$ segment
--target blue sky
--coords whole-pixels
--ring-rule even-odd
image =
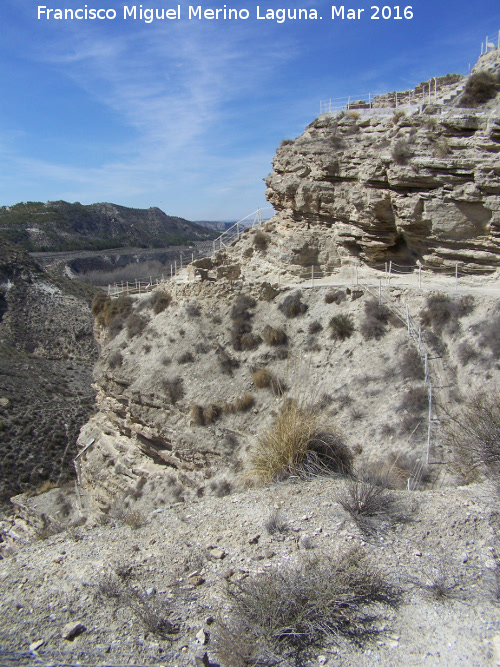
[[[181,0],[181,20],[123,20],[123,7],[142,4],[112,0],[0,0],[0,85],[0,206],[28,200],[108,201],[134,207],[160,206],[167,213],[193,219],[238,219],[265,203],[263,178],[270,172],[273,155],[282,139],[297,137],[318,114],[320,99],[409,88],[428,78],[450,72],[466,73],[479,55],[484,36],[497,34],[500,27],[500,3],[496,0],[414,1],[412,20],[372,20],[370,7],[377,2],[354,2],[343,7],[366,8],[360,20],[331,20],[331,4],[320,0],[259,2],[261,16],[269,9],[288,8],[316,9],[322,19],[279,22],[256,19],[257,1],[239,0],[202,4],[202,9],[224,7],[249,10],[248,20],[188,20],[188,3]],[[116,10],[116,20],[61,20],[37,18],[39,4],[52,9],[102,8]],[[142,0],[143,8],[177,8],[177,0]]]

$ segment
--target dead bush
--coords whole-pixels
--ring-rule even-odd
[[[439,335],[445,330],[451,334],[456,333],[460,327],[459,318],[470,314],[474,308],[474,297],[470,295],[457,298],[452,298],[443,294],[437,294],[427,297],[425,308],[421,311],[420,315],[423,326],[432,327],[433,332]]]
[[[286,333],[282,328],[266,325],[262,332],[262,336],[265,342],[269,345],[274,346],[283,345],[287,344],[287,337]]]
[[[227,480],[221,480],[217,482],[216,481],[210,482],[210,488],[213,494],[218,497],[224,497],[231,494],[232,488],[232,484]]]
[[[204,422],[208,424],[214,423],[216,421],[221,417],[222,413],[222,409],[220,405],[216,404],[211,404],[203,409],[203,414]]]
[[[499,333],[500,329],[500,314],[498,307],[495,312],[486,320],[480,325],[480,335],[479,342],[481,346],[489,348],[493,356],[498,359],[500,356],[500,337]]]
[[[308,310],[308,306],[301,301],[302,295],[302,291],[298,291],[294,293],[287,296],[279,306],[279,308],[287,318],[292,318],[297,317],[303,314]]]
[[[365,340],[374,339],[379,339],[385,334],[387,325],[391,317],[391,311],[384,305],[379,303],[377,299],[370,299],[365,302],[364,306],[365,314],[360,326],[360,331]]]
[[[330,304],[334,303],[338,305],[346,300],[346,293],[342,290],[331,290],[325,295],[324,300],[326,304]]]
[[[122,366],[123,361],[123,357],[120,351],[119,350],[115,350],[108,356],[107,361],[109,368],[114,369]]]
[[[284,514],[278,510],[273,510],[264,525],[266,530],[269,535],[281,534],[287,531],[288,529],[286,518]]]
[[[339,314],[334,316],[330,320],[329,325],[331,332],[330,334],[332,339],[343,341],[351,337],[355,329],[352,317],[348,314]]]
[[[236,299],[231,309],[230,314],[230,318],[234,320],[247,320],[251,319],[252,315],[249,310],[253,309],[256,305],[256,301],[251,296],[244,294],[240,294]]]
[[[312,647],[319,648],[343,636],[358,643],[380,632],[376,625],[377,616],[369,609],[374,604],[396,605],[400,597],[400,591],[388,583],[362,550],[354,549],[328,558],[307,557],[297,566],[284,566],[251,576],[241,581],[228,581],[227,596],[232,610],[224,626],[228,635],[235,638],[233,655],[244,649],[239,665],[304,664]],[[220,650],[219,634],[215,645]],[[271,653],[273,662],[267,661]],[[229,648],[226,641],[226,655]]]
[[[174,405],[175,404],[184,397],[185,391],[184,393],[183,380],[181,377],[178,376],[170,379],[166,378],[162,380],[162,385],[165,392],[170,403]]]
[[[413,157],[413,152],[409,141],[404,139],[399,139],[394,145],[392,149],[392,157],[395,163],[399,165],[403,165],[407,164],[409,160]]]
[[[251,461],[251,475],[266,482],[284,479],[291,476],[306,478],[312,475],[337,472],[343,474],[350,471],[352,458],[340,434],[334,430],[325,431],[318,426],[319,416],[315,410],[300,405],[294,400],[288,400],[282,407],[273,424],[259,440]]]
[[[145,525],[147,521],[145,515],[139,510],[129,510],[124,517],[124,523],[134,529],[138,529]]]
[[[261,337],[250,332],[241,335],[239,339],[239,346],[234,349],[247,350],[251,350],[255,349],[260,345],[262,341]]]
[[[192,302],[187,304],[186,308],[186,312],[188,316],[192,318],[195,317],[200,317],[201,315],[201,309],[199,305],[195,302]]]
[[[477,359],[478,353],[472,345],[468,341],[463,341],[458,347],[457,352],[459,360],[462,366],[467,365],[471,361]],[[495,338],[498,342],[498,333]],[[495,331],[498,332],[498,327]],[[499,345],[499,352],[500,350],[500,343]]]
[[[449,451],[450,459],[449,465],[452,471],[456,474],[466,483],[490,478],[500,490],[500,397],[496,392],[490,395],[481,392],[472,395],[467,402],[458,409],[448,414],[448,419],[442,421],[443,441]]]

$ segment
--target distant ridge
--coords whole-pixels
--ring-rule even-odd
[[[103,249],[126,247],[158,248],[174,245],[183,245],[197,241],[213,238],[215,234],[211,230],[180,217],[166,215],[160,208],[138,209],[130,208],[110,203],[98,203],[87,205],[62,201],[44,202],[28,202],[0,208],[0,237],[18,245],[31,252],[40,251],[61,251]]]

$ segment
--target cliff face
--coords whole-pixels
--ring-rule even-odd
[[[288,230],[287,234],[293,239],[294,233],[314,227],[318,240],[308,242],[317,248],[315,262],[319,269],[333,269],[343,256],[355,256],[372,266],[390,260],[409,265],[417,260],[434,267],[451,266],[458,262],[463,270],[500,266],[500,98],[497,92],[491,100],[474,108],[462,108],[464,94],[449,103],[412,107],[402,110],[381,108],[322,116],[314,121],[298,139],[281,144],[273,161],[274,172],[266,178],[267,198],[277,211],[276,224]],[[485,58],[484,66],[492,64]]]

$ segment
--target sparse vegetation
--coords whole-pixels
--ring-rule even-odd
[[[256,388],[266,388],[272,385],[273,380],[273,376],[267,369],[263,368],[259,368],[252,372],[252,380]]]
[[[282,512],[275,510],[273,510],[265,523],[264,527],[269,535],[281,534],[287,531],[288,529],[286,518]]]
[[[423,380],[425,376],[425,370],[420,355],[415,347],[409,347],[404,350],[402,357],[401,370],[404,377],[410,379],[419,380]]]
[[[347,481],[343,489],[336,494],[336,500],[351,517],[362,532],[369,533],[375,532],[380,523],[393,521],[396,516],[396,500],[393,494],[385,488],[374,481],[352,479]]]
[[[331,332],[330,334],[332,339],[343,341],[351,337],[355,329],[354,323],[351,315],[342,313],[332,317],[330,320],[329,325]]]
[[[199,305],[195,302],[191,302],[186,305],[186,312],[189,317],[200,317],[201,315],[201,309]]]
[[[312,322],[311,322],[308,327],[308,332],[310,335],[314,335],[320,332],[323,328],[322,324],[318,321],[317,320]]]
[[[292,318],[297,317],[305,313],[308,308],[307,304],[306,304],[301,301],[302,295],[302,291],[297,291],[292,294],[288,295],[279,306],[279,308],[284,314],[288,318]]]
[[[131,313],[126,322],[127,332],[128,338],[132,338],[141,334],[144,330],[148,324],[148,320],[143,316],[137,313]]]
[[[434,294],[427,298],[425,308],[421,311],[420,315],[423,326],[432,327],[433,332],[438,335],[445,330],[451,334],[456,333],[460,328],[459,318],[471,314],[474,309],[474,297],[470,295],[463,296],[455,299],[443,294]]]

